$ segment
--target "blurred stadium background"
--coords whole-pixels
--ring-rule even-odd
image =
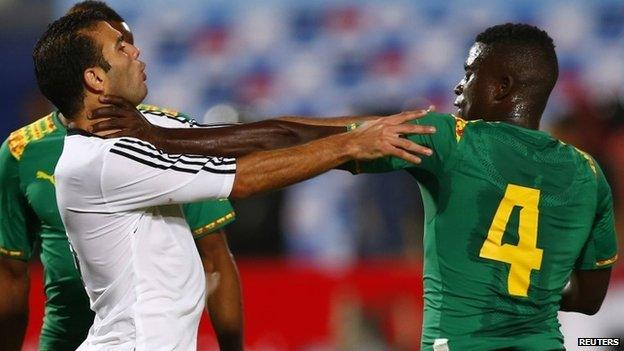
[[[261,1],[137,0],[107,2],[129,22],[147,67],[149,92],[147,102],[187,112],[200,121],[254,121],[277,115],[306,115],[383,114],[435,104],[440,111],[453,111],[453,87],[462,76],[464,57],[476,34],[490,25],[511,21],[529,22],[545,28],[556,41],[561,76],[544,117],[542,128],[598,157],[613,187],[621,247],[624,233],[624,2],[620,0],[570,1],[397,1],[366,0],[312,1],[265,0]],[[246,344],[250,350],[418,350],[422,307],[421,262],[422,209],[416,184],[405,174],[353,176],[335,171],[312,180],[259,198],[235,202],[238,220],[228,227],[230,244],[238,261],[244,290],[246,317]],[[34,43],[50,21],[64,13],[75,1],[59,0],[0,0],[0,46],[2,53],[0,96],[2,139],[19,126],[41,117],[50,107],[37,91],[30,56]],[[624,270],[620,264],[601,313],[591,317],[563,313],[561,318],[569,349],[576,349],[576,337],[624,337]],[[32,314],[26,350],[35,350],[43,300],[40,263],[33,263]],[[213,349],[217,346],[204,320],[199,349]]]

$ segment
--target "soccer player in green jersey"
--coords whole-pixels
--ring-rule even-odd
[[[535,27],[522,24],[505,24],[489,28],[477,36],[465,63],[465,76],[455,89],[459,114],[467,120],[447,114],[432,113],[416,122],[436,126],[437,134],[409,136],[411,140],[434,149],[435,153],[417,166],[391,157],[358,164],[359,172],[381,172],[402,169],[410,173],[420,184],[425,210],[424,265],[424,287],[425,299],[422,348],[441,350],[562,350],[564,345],[556,314],[560,310],[594,314],[599,310],[607,290],[612,266],[618,257],[611,191],[599,166],[591,156],[539,130],[540,119],[558,75],[558,65],[553,43],[547,33]]]
[[[0,270],[0,350],[20,350],[27,322],[29,281],[28,264],[37,250],[44,267],[46,304],[45,313],[40,339],[40,350],[75,350],[84,339],[93,321],[93,313],[89,307],[89,301],[76,270],[67,239],[56,205],[54,169],[61,153],[66,132],[66,120],[56,111],[12,133],[0,148]],[[235,214],[229,202],[225,200],[184,205],[184,211],[188,222],[195,236],[206,272],[219,272],[219,284],[206,302],[221,349],[231,350],[242,349],[243,320],[240,284],[235,264],[228,248],[223,228],[235,219]],[[69,12],[95,9],[107,16],[111,25],[121,32],[128,42],[132,42],[132,34],[123,19],[103,2],[87,1],[75,5]],[[190,119],[186,115],[152,106],[140,105],[139,110],[172,118]]]
[[[590,155],[539,130],[539,122],[558,75],[558,64],[553,42],[546,32],[526,24],[504,24],[489,28],[477,36],[465,63],[465,76],[455,88],[460,117],[448,114],[431,113],[414,123],[435,126],[437,133],[429,135],[410,135],[409,139],[434,150],[434,154],[416,165],[391,157],[355,164],[355,172],[383,172],[402,170],[409,172],[420,185],[425,211],[424,262],[424,314],[422,350],[560,350],[564,348],[557,315],[558,310],[594,314],[599,310],[608,288],[612,266],[617,259],[617,247],[611,191],[598,164]],[[286,118],[294,122],[325,125],[357,124],[360,120],[351,118],[315,120]]]

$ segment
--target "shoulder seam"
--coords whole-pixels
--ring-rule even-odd
[[[587,162],[590,167],[595,175],[597,175],[597,171],[595,163],[592,157],[586,152],[580,149],[573,145],[571,145]]]
[[[170,109],[148,104],[141,104],[137,106],[138,111],[139,110],[149,112],[158,112],[174,117],[178,117],[183,116],[183,114],[175,110]]]

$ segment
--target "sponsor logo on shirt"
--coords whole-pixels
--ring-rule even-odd
[[[55,185],[55,179],[54,175],[47,174],[46,172],[40,170],[36,172],[36,178],[49,181],[54,187]]]

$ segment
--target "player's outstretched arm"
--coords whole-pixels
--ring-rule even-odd
[[[291,146],[346,131],[345,126],[334,127],[328,126],[313,126],[278,120],[271,120],[214,128],[164,128],[150,124],[133,105],[122,98],[114,96],[101,96],[99,101],[109,106],[102,107],[93,111],[89,118],[93,123],[90,127],[90,132],[108,138],[125,136],[138,138],[149,142],[157,147],[170,153],[180,153],[209,155],[229,157],[237,157],[257,151],[268,150]]]
[[[89,118],[94,123],[89,127],[92,133],[108,138],[126,136],[135,137],[149,142],[157,147],[170,153],[198,154],[231,157],[237,157],[258,151],[269,150],[297,145],[327,136],[345,132],[348,117],[338,118],[325,126],[298,123],[282,120],[269,120],[258,122],[218,128],[195,128],[175,129],[158,127],[149,123],[134,106],[122,98],[113,96],[101,96],[100,102],[110,105],[94,110]],[[363,117],[362,121],[370,119],[373,117]]]
[[[422,133],[434,133],[433,129],[429,127],[403,123],[425,115],[425,110],[416,112],[406,112],[392,117],[388,117],[364,123],[361,127],[347,133],[343,133],[312,141],[302,145],[277,150],[257,152],[238,159],[234,185],[230,196],[236,198],[246,197],[261,192],[283,187],[310,178],[351,160],[369,160],[385,156],[394,156],[413,163],[420,163],[421,159],[414,154],[427,154],[431,151],[400,136],[405,134]]]
[[[0,350],[15,351],[20,351],[27,326],[28,318],[28,304],[29,286],[30,282],[28,268],[28,262],[4,257],[0,257],[0,291]]]
[[[344,126],[349,125],[355,123],[364,123],[364,122],[373,120],[383,117],[381,116],[376,116],[372,115],[370,116],[352,116],[330,117],[325,117],[321,118],[315,117],[291,116],[282,116],[275,119],[279,120],[309,125],[322,126]],[[428,111],[435,111],[435,106],[431,105],[428,109]]]
[[[196,244],[202,259],[205,273],[209,275],[215,272],[219,274],[218,284],[207,298],[207,308],[221,350],[228,351],[243,350],[243,319],[242,296],[239,276],[234,259],[228,247],[224,231],[222,230],[196,240]]]
[[[609,268],[590,270],[574,270],[571,275],[569,284],[564,289],[562,293],[562,298],[560,306],[560,311],[574,312],[578,312],[589,315],[593,315],[598,312],[606,295],[610,279],[611,271],[610,266]]]
[[[331,117],[325,117],[321,118],[313,117],[291,116],[283,116],[276,118],[276,120],[290,122],[315,126],[331,126],[340,127],[348,125],[354,123],[361,123],[381,118],[381,116],[353,116]]]

